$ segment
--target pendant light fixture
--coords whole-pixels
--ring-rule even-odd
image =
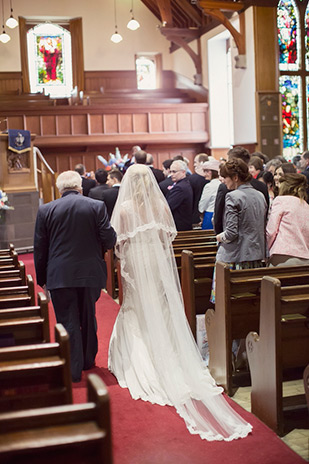
[[[4,25],[4,0],[2,0],[2,26],[3,30],[0,36],[0,41],[5,44],[6,43],[11,39],[9,35],[5,32]]]
[[[133,6],[133,0],[132,0],[131,9],[130,11],[131,15],[131,19],[128,23],[127,26],[127,28],[133,31],[137,30],[140,26],[140,25],[138,21],[134,19]]]
[[[9,28],[13,29],[18,26],[18,22],[13,16],[12,0],[10,0],[11,14],[9,18],[7,19],[6,24]]]
[[[115,27],[115,31],[113,35],[111,36],[110,40],[114,43],[118,43],[122,41],[123,39],[121,35],[121,34],[118,33],[117,26],[117,17],[116,4],[116,0],[114,0],[114,13]]]

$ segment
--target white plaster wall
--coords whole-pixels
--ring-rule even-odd
[[[210,144],[212,148],[229,147],[232,142],[230,138],[230,124],[228,106],[229,102],[228,95],[227,72],[226,57],[226,40],[228,35],[225,32],[208,41],[208,63],[209,73],[208,77],[209,83],[210,126]]]
[[[196,69],[192,59],[186,51],[181,48],[177,50],[171,54],[172,63],[172,67],[173,71],[194,81],[194,76],[196,73]],[[197,41],[195,40],[188,44],[193,51],[197,53]]]
[[[255,91],[256,86],[255,79],[255,55],[254,48],[253,25],[253,9],[249,8],[246,12],[246,55],[247,65],[246,69],[237,69],[233,65],[233,96],[234,118],[234,143],[238,145],[246,143],[254,143],[257,141],[256,126],[256,114]],[[234,55],[239,54],[235,46],[232,50]]]
[[[141,27],[136,31],[127,30],[126,25],[130,18],[131,0],[117,0],[117,14],[118,30],[124,38],[120,44],[114,44],[109,40],[114,31],[114,0],[108,0],[26,0],[13,0],[14,17],[22,16],[29,18],[38,18],[44,20],[50,20],[60,18],[66,18],[83,17],[83,37],[85,70],[135,70],[134,61],[135,52],[150,52],[163,53],[163,69],[172,69],[172,61],[169,52],[169,43],[161,34],[157,27],[159,21],[145,6],[140,0],[134,0],[134,17],[139,20]],[[6,27],[6,31],[11,37],[11,41],[6,44],[0,43],[0,71],[21,71],[19,43],[19,33],[18,28],[12,30]],[[5,0],[5,21],[9,15],[9,2]]]

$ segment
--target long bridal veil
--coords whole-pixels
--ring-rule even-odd
[[[208,440],[230,440],[247,436],[252,427],[239,416],[229,405],[222,394],[222,388],[217,387],[207,368],[203,364],[201,357],[185,316],[180,284],[172,247],[172,242],[177,233],[169,207],[150,169],[146,166],[136,164],[128,169],[123,179],[111,221],[112,225],[117,233],[116,255],[120,259],[123,290],[123,303],[115,324],[111,338],[109,350],[109,369],[115,374],[121,387],[127,387],[134,399],[140,399],[162,405],[173,405],[184,420],[190,432]]]

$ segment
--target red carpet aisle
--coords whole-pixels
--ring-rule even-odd
[[[187,430],[183,421],[171,407],[163,407],[147,403],[140,400],[136,401],[132,400],[127,390],[119,387],[115,378],[107,371],[107,350],[113,324],[120,307],[107,295],[103,293],[97,305],[98,334],[99,338],[99,351],[96,362],[98,366],[90,371],[99,375],[106,384],[109,390],[111,401],[114,457],[114,464],[217,464],[226,462],[230,464],[301,464],[305,461],[284,444],[274,433],[252,415],[244,410],[229,399],[234,408],[249,422],[253,425],[253,433],[246,438],[228,443],[224,442],[208,442],[201,440],[199,436],[192,436]],[[73,387],[74,402],[78,403],[86,401],[86,375],[84,372],[82,381]],[[27,273],[35,276],[32,255],[23,255],[19,258],[25,263]],[[50,319],[52,330],[55,322],[51,304]]]

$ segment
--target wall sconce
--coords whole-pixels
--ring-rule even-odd
[[[140,26],[140,25],[138,21],[134,19],[133,6],[133,0],[132,0],[131,9],[130,11],[131,15],[131,19],[128,23],[127,26],[127,28],[133,31],[137,30]]]
[[[2,1],[2,26],[3,30],[0,36],[0,41],[5,44],[6,43],[11,39],[9,35],[5,32],[4,25],[4,5],[3,0]]]
[[[122,41],[123,39],[121,35],[121,34],[118,33],[117,26],[117,19],[116,4],[116,0],[114,0],[114,13],[115,27],[115,31],[113,35],[111,36],[110,40],[114,43],[118,43]]]
[[[18,26],[18,22],[13,16],[12,0],[10,0],[11,14],[9,18],[7,19],[6,24],[9,28],[13,29]]]

